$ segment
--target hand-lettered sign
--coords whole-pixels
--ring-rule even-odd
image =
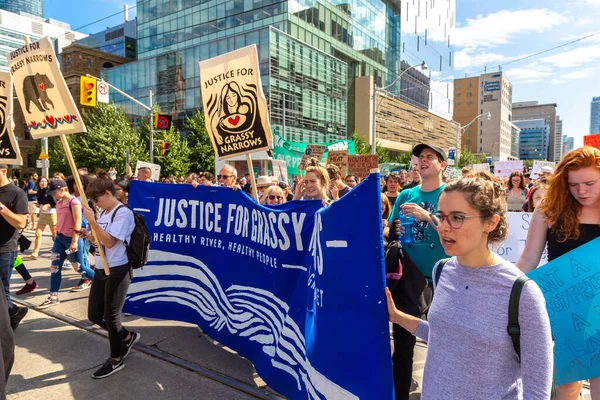
[[[337,166],[340,170],[343,176],[345,177],[347,172],[348,164],[348,150],[341,150],[339,151],[328,151],[327,164],[333,164]]]
[[[494,165],[494,175],[500,177],[509,177],[513,171],[518,171],[523,172],[523,160],[512,160],[510,161],[496,161]]]
[[[306,165],[309,159],[316,158],[320,163],[326,150],[326,146],[314,144],[310,144],[306,146],[306,147],[301,161],[299,165],[299,169],[306,169]]]
[[[348,157],[348,174],[356,175],[363,179],[370,174],[371,169],[378,168],[378,154],[367,154],[365,155],[354,155]]]
[[[489,246],[491,250],[511,263],[516,264],[524,250],[531,219],[533,213],[517,212],[507,212],[508,234],[506,240],[498,244],[491,245]],[[547,263],[547,249],[545,249],[542,255],[538,267]]]
[[[13,133],[13,82],[12,77],[9,72],[0,72],[0,163],[18,165],[22,165],[22,160],[18,144]]]
[[[555,342],[554,354],[555,366],[555,379],[557,385],[588,379],[600,376],[600,258],[591,256],[600,253],[600,238],[597,238],[529,273],[528,276],[535,281],[543,292]]]
[[[277,178],[279,182],[288,182],[287,166],[285,161],[281,160],[273,159],[272,161],[273,171],[273,175]]]
[[[266,100],[262,90],[256,45],[248,46],[199,63],[201,80],[201,87],[205,116],[206,127],[219,160],[272,148],[272,137]]]
[[[53,48],[52,43],[47,36],[37,41],[28,44],[7,54],[10,70],[14,80],[15,91],[20,103],[28,129],[34,139],[61,135],[66,134],[86,132],[84,124],[62,75]]]

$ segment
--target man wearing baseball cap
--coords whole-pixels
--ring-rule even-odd
[[[27,222],[28,204],[27,196],[23,190],[16,186],[8,179],[7,174],[8,165],[4,164],[0,164],[0,279],[6,293],[7,304],[11,322],[12,330],[16,329],[19,323],[29,310],[25,307],[19,307],[13,304],[10,299],[10,279],[15,259],[17,254],[19,231],[25,228]]]
[[[389,222],[393,223],[401,214],[415,218],[413,230],[414,243],[403,246],[404,250],[422,273],[426,277],[431,281],[433,267],[441,259],[446,257],[437,232],[432,226],[431,215],[437,212],[438,198],[444,187],[442,176],[447,164],[447,154],[441,147],[431,144],[419,144],[413,148],[413,155],[419,158],[418,168],[421,178],[421,185],[404,190],[399,195],[389,217]],[[414,348],[416,341],[416,337],[398,325],[394,324],[393,329],[394,348],[393,361],[393,370],[395,390],[395,399],[408,400],[412,381],[412,375]],[[402,298],[403,293],[392,293],[397,298]],[[393,226],[389,229],[398,228]]]

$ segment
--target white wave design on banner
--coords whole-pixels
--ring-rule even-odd
[[[286,372],[296,380],[298,391],[304,388],[312,399],[358,399],[358,397],[331,381],[312,367],[306,357],[304,337],[297,324],[288,315],[289,306],[270,292],[262,289],[238,285],[233,285],[224,291],[217,278],[207,266],[196,258],[163,251],[151,250],[149,254],[148,267],[135,272],[138,278],[151,277],[153,280],[139,281],[131,284],[127,298],[129,302],[140,302],[147,304],[159,302],[180,304],[196,311],[213,329],[220,331],[226,328],[229,333],[261,344],[263,352],[270,356],[272,366]],[[181,265],[185,263],[194,264],[197,268]]]

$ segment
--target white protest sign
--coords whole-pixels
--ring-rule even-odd
[[[0,163],[18,165],[22,165],[22,159],[17,141],[13,132],[13,80],[10,72],[0,72]]]
[[[14,80],[15,91],[22,108],[25,121],[33,139],[76,133],[86,132],[82,119],[62,75],[54,52],[52,43],[47,36],[37,41],[28,44],[7,54],[10,70]]]
[[[287,165],[285,160],[280,160],[274,159],[272,160],[273,170],[273,175],[277,178],[279,182],[287,182],[288,177],[287,172]]]
[[[495,162],[494,167],[494,175],[500,177],[509,177],[513,171],[518,171],[523,172],[523,160],[512,160],[510,161],[499,161]]]
[[[151,179],[155,182],[157,182],[160,180],[160,176],[161,166],[157,164],[154,164],[142,161],[137,161],[136,166],[136,173],[139,168],[146,167],[150,168],[152,173]]]
[[[100,103],[109,103],[109,87],[107,83],[101,80],[100,79],[97,83],[97,102]]]
[[[472,167],[472,171],[475,172],[490,172],[490,165],[486,163],[481,163],[483,164],[473,164]]]
[[[542,167],[547,166],[549,166],[553,168],[555,167],[555,163],[554,162],[544,161],[536,161],[538,160],[534,161],[534,162],[532,170],[530,174],[530,178],[532,179],[536,179],[539,177],[539,173]]]
[[[199,63],[201,82],[200,80],[206,127],[218,159],[221,160],[273,148],[273,143],[266,100],[262,88],[256,44],[245,47],[201,62]]]
[[[518,261],[524,249],[532,213],[516,212],[507,212],[508,234],[507,238],[504,242],[497,245],[490,245],[490,249],[501,257],[514,264]],[[548,262],[547,255],[547,249],[545,249],[542,255],[540,262],[538,266],[544,265]]]
[[[451,167],[447,167],[445,171],[444,170],[444,174],[447,179],[451,179],[453,177],[456,170],[455,168]]]

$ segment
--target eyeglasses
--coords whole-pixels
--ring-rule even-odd
[[[276,200],[280,201],[284,199],[283,198],[282,196],[269,195],[268,197],[270,201]]]
[[[433,221],[438,228],[444,221],[447,221],[449,225],[452,229],[460,229],[463,225],[465,219],[472,218],[482,218],[486,216],[480,215],[471,215],[471,216],[453,213],[446,215],[440,213],[432,215],[438,220],[437,221]]]
[[[227,179],[232,177],[235,175],[217,175],[217,179]]]

